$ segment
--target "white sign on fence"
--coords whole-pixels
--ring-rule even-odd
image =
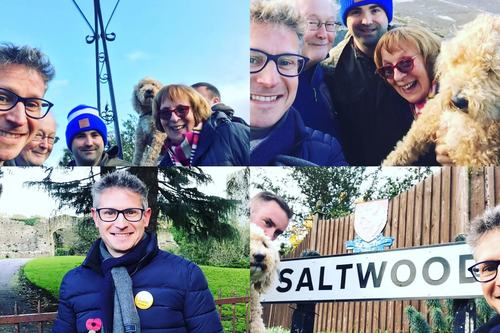
[[[355,204],[354,227],[357,235],[366,242],[371,242],[381,233],[387,223],[388,209],[388,199],[387,199],[373,201],[363,202]]]
[[[483,296],[480,285],[466,269],[475,263],[468,245],[463,243],[446,244],[363,253],[283,260],[279,266],[281,282],[277,280],[267,294],[261,294],[261,302],[268,303],[327,302],[348,301],[430,299],[445,298],[477,298]]]

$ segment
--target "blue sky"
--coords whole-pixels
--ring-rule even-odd
[[[128,114],[135,114],[131,102],[133,88],[144,76],[150,76],[165,85],[175,83],[190,85],[200,81],[212,83],[220,90],[222,101],[235,109],[237,115],[249,121],[249,81],[248,58],[249,36],[249,2],[225,0],[151,0],[145,1],[121,0],[107,28],[108,33],[114,32],[117,36],[113,42],[107,42],[119,120],[121,125],[122,121],[128,119]],[[62,140],[55,145],[51,157],[45,162],[47,166],[56,165],[65,147],[66,116],[71,109],[80,104],[97,105],[95,62],[95,44],[86,44],[85,37],[91,34],[91,30],[71,0],[0,0],[3,15],[0,27],[0,41],[39,47],[50,59],[56,70],[56,77],[49,85],[45,98],[56,105],[52,109],[58,124],[57,134]],[[94,25],[93,0],[76,0],[78,4],[90,23]],[[106,25],[117,0],[101,0],[104,25]],[[101,108],[109,100],[108,85],[101,85]],[[114,129],[111,123],[107,131]]]

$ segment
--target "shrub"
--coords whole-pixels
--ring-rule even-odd
[[[71,247],[67,248],[57,248],[55,252],[55,256],[71,256],[75,255],[75,250]]]
[[[241,268],[249,268],[249,255],[250,251],[249,228],[248,222],[244,225],[235,227],[235,236],[231,239],[222,240],[210,239],[202,241],[193,239],[187,232],[171,228],[172,233],[176,242],[179,246],[177,254],[199,265],[206,265],[218,267]]]

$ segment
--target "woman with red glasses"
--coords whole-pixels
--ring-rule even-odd
[[[428,99],[433,97],[437,92],[437,85],[434,74],[434,66],[440,50],[440,46],[441,42],[439,37],[419,26],[406,26],[393,29],[384,34],[380,39],[375,49],[374,60],[381,77],[388,83],[404,98],[409,101],[414,117],[417,118]]]
[[[207,101],[194,89],[188,86],[175,84],[163,87],[155,96],[153,106],[153,115],[157,129],[167,134],[164,146],[166,153],[159,166],[232,166],[249,165],[249,127],[243,124],[232,122],[225,113],[218,111],[212,111]]]

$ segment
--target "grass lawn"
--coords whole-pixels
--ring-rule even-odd
[[[27,279],[34,284],[48,291],[57,299],[59,298],[59,289],[63,276],[70,270],[80,265],[86,257],[80,256],[60,256],[58,257],[53,257],[39,258],[28,261],[24,267],[24,273]]]
[[[34,284],[48,291],[57,299],[59,298],[59,289],[63,276],[70,270],[83,263],[84,257],[78,256],[61,256],[59,257],[38,258],[30,261],[24,266],[24,275]],[[222,268],[206,266],[200,266],[207,279],[211,291],[214,299],[218,299],[219,288],[221,288],[221,298],[232,297],[232,288],[234,287],[236,297],[245,296],[246,288],[248,288],[250,283],[248,269],[244,269]],[[246,327],[245,304],[236,304],[236,316],[237,320],[236,327],[237,332],[245,332]],[[225,332],[232,332],[232,305],[224,305],[222,308],[222,322]]]

